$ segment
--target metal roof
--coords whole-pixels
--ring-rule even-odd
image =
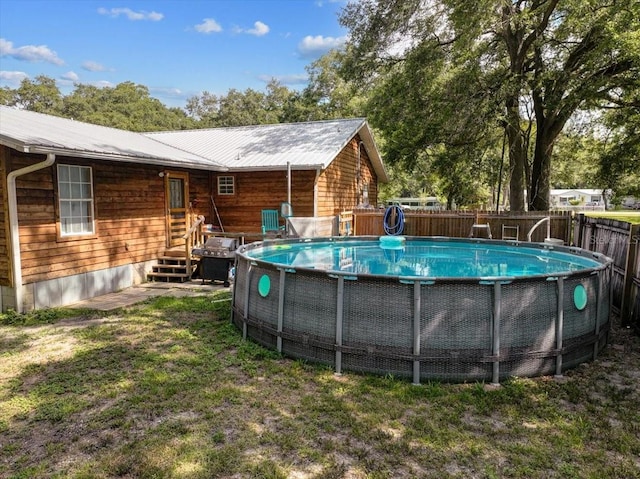
[[[46,153],[168,166],[223,171],[258,171],[284,169],[325,169],[356,134],[360,136],[379,181],[386,183],[389,179],[370,129],[363,118],[294,123],[162,132],[137,133],[4,106],[0,106],[0,143],[23,152]]]
[[[0,143],[23,152],[40,153],[53,153],[61,155],[106,159],[116,161],[125,161],[174,167],[185,167],[201,169],[226,171],[226,168],[212,160],[158,141],[144,134],[86,123],[35,112],[0,106]]]
[[[288,165],[293,169],[325,169],[356,134],[360,135],[379,180],[383,182],[388,181],[388,176],[370,130],[364,118],[333,120],[250,126],[147,133],[147,136],[172,146],[187,150],[226,166],[231,171],[285,169]]]

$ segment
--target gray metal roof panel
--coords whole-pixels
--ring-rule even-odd
[[[327,167],[347,143],[366,123],[362,118],[351,119],[236,127],[148,133],[149,137],[157,139],[167,144],[188,150],[218,162],[231,169],[283,167],[289,163],[291,167],[315,165],[322,168]]]
[[[144,134],[81,122],[54,116],[4,106],[0,106],[0,142],[25,151],[38,152],[54,152],[67,155],[89,156],[118,161],[129,161],[170,166],[179,166],[202,169],[227,170],[215,161],[158,141]]]

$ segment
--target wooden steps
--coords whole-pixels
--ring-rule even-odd
[[[197,266],[198,261],[193,259],[191,261],[191,265],[190,272],[187,266],[187,261],[183,254],[181,257],[176,255],[166,255],[157,258],[157,264],[152,267],[152,272],[147,273],[147,281],[153,281],[176,282],[185,282],[190,281],[191,277]]]

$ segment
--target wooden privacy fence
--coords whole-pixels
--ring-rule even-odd
[[[601,253],[612,258],[614,262],[612,285],[613,289],[612,308],[620,317],[623,325],[632,325],[640,331],[640,225],[633,225],[627,222],[601,218],[595,218],[579,215],[576,224],[574,236],[576,240],[576,245],[584,249]]]
[[[516,236],[519,241],[527,241],[527,234],[536,223],[546,217],[550,217],[550,237],[563,240],[565,244],[571,244],[572,222],[572,212],[527,212],[515,214],[499,214],[494,212],[476,211],[442,211],[404,210],[405,222],[403,235],[412,236],[432,236],[469,237],[474,224],[488,224],[493,239],[503,239],[503,230],[510,239]],[[358,209],[353,212],[355,225],[354,230],[356,235],[384,235],[384,209]],[[547,224],[543,224],[533,232],[531,240],[541,242],[547,237]]]

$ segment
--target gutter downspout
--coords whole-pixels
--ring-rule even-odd
[[[319,187],[318,183],[321,175],[321,169],[317,167],[316,171],[316,175],[314,180],[313,195],[313,216],[314,218],[318,216],[318,199]]]
[[[16,313],[23,313],[23,291],[22,282],[21,259],[18,216],[17,205],[16,178],[29,173],[46,168],[54,164],[56,157],[55,153],[48,153],[45,161],[38,163],[10,172],[7,176],[8,209],[9,217],[9,226],[11,238],[11,257],[13,277],[13,284],[15,292]]]

